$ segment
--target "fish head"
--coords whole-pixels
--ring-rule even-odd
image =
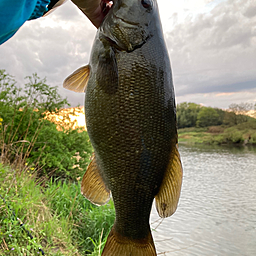
[[[99,29],[100,35],[108,39],[118,50],[130,52],[140,47],[160,29],[162,31],[159,15],[158,8],[156,0],[114,0],[113,5],[109,12],[105,18]]]

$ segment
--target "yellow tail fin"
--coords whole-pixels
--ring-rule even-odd
[[[115,226],[114,226],[111,231],[108,237],[103,251],[102,256],[156,256],[156,252],[151,232],[149,234],[147,238],[139,240],[132,240],[122,236],[118,234],[115,230]]]

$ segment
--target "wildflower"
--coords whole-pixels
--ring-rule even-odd
[[[30,170],[32,170],[32,171],[36,168],[31,167]]]
[[[11,233],[10,235],[9,233],[9,237],[12,237]]]
[[[11,250],[14,250],[14,248],[11,248]]]

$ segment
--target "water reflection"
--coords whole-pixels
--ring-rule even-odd
[[[194,146],[180,145],[180,151],[184,168],[184,176],[181,197],[178,210],[172,217],[166,219],[159,225],[159,218],[154,208],[152,211],[152,215],[151,219],[152,227],[157,229],[153,233],[159,255],[186,256],[196,256],[200,255],[211,256],[215,255],[222,256],[232,256],[236,255],[249,256],[256,255],[256,149],[245,147],[231,147]]]

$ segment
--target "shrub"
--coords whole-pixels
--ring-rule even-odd
[[[234,128],[230,128],[226,129],[224,133],[224,137],[227,143],[242,143],[244,142],[243,133],[239,131]]]
[[[220,126],[212,126],[208,128],[207,132],[216,134],[223,133],[224,132],[224,128]]]
[[[1,129],[0,138],[1,148],[0,155],[2,161],[12,164],[22,169],[25,164],[31,165],[38,170],[38,176],[46,175],[75,180],[84,173],[92,151],[87,132],[82,129],[70,129],[74,125],[67,126],[71,121],[67,119],[63,119],[63,123],[67,129],[56,129],[56,125],[45,119],[46,113],[53,113],[58,114],[63,107],[68,104],[67,100],[61,98],[57,91],[57,87],[52,87],[46,84],[46,79],[40,79],[36,74],[26,78],[30,81],[22,88],[18,88],[15,81],[12,77],[1,70],[0,73],[0,84],[1,88],[0,99],[0,105]]]
[[[256,132],[251,135],[251,139],[250,142],[254,144],[256,144]]]
[[[48,187],[46,192],[49,196],[53,194],[50,204],[52,209],[55,214],[66,219],[72,219],[73,225],[72,232],[71,237],[72,235],[73,242],[79,249],[79,250],[82,255],[86,255],[94,251],[95,245],[97,248],[98,243],[102,243],[101,249],[103,249],[105,240],[106,240],[107,236],[110,231],[115,219],[115,212],[113,203],[112,199],[108,204],[99,207],[92,204],[81,195],[80,190],[80,186],[71,183],[63,182],[65,183],[58,182],[60,183],[48,183]]]

